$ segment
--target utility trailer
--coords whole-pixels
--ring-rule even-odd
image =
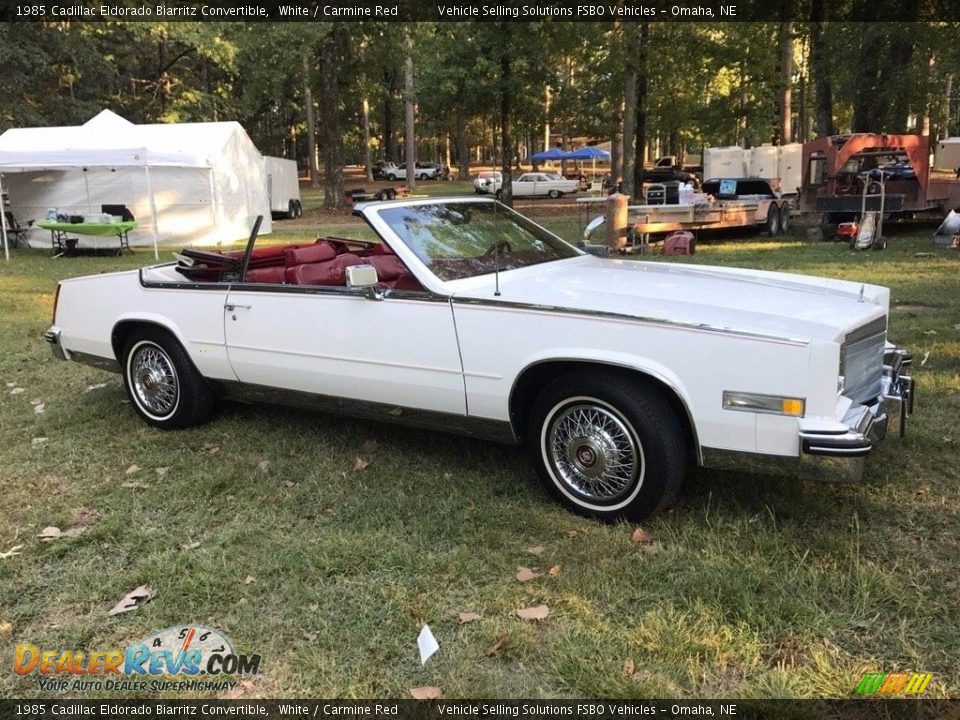
[[[302,216],[303,211],[300,196],[297,165],[295,161],[277,157],[263,156],[264,167],[267,180],[267,193],[272,217],[298,218]]]
[[[737,228],[757,228],[773,236],[786,233],[790,228],[791,212],[789,201],[774,191],[769,181],[756,178],[738,179],[730,178],[704,182],[701,193],[693,193],[691,201],[671,203],[663,185],[651,185],[647,190],[645,204],[627,206],[627,232],[636,244],[645,245],[651,235],[671,233],[677,231],[707,231]],[[608,217],[601,216],[588,223],[584,236],[588,241],[594,231],[605,222],[618,223],[613,216],[615,206],[611,203],[608,207]]]
[[[878,193],[869,197],[863,207],[863,183],[879,171],[885,178],[884,219],[894,221],[926,213],[934,213],[942,217],[950,210],[960,206],[960,180],[952,173],[931,171],[929,157],[929,137],[910,134],[903,135],[859,133],[818,138],[803,145],[803,181],[800,203],[801,212],[821,214],[823,236],[833,236],[839,224],[858,221],[862,211],[881,212],[881,199]]]

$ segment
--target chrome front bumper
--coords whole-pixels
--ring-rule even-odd
[[[913,411],[915,392],[914,380],[903,372],[912,364],[909,353],[888,343],[884,355],[883,384],[882,394],[870,405],[852,405],[843,421],[848,430],[837,432],[800,431],[800,473],[802,478],[829,481],[858,481],[862,479],[865,459],[873,447],[891,433],[902,438],[905,433],[907,420]]]
[[[53,356],[61,360],[68,360],[69,358],[63,347],[61,340],[61,330],[55,327],[51,327],[43,335],[45,341],[50,344]]]

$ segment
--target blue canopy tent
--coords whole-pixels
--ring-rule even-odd
[[[552,160],[563,160],[570,159],[570,153],[558,147],[554,147],[530,156],[532,160],[538,162]]]
[[[565,159],[572,160],[610,160],[610,152],[594,146],[586,146],[567,153]]]

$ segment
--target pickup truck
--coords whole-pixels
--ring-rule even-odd
[[[402,180],[407,180],[407,172],[406,163],[399,165],[391,163],[385,163],[382,169],[383,178],[389,181]],[[420,165],[418,162],[414,175],[417,179],[422,180],[437,179],[439,175],[438,167],[434,165]]]

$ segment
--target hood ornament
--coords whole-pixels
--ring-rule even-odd
[[[860,289],[859,298],[858,302],[862,303],[864,302],[865,284],[862,284]]]

